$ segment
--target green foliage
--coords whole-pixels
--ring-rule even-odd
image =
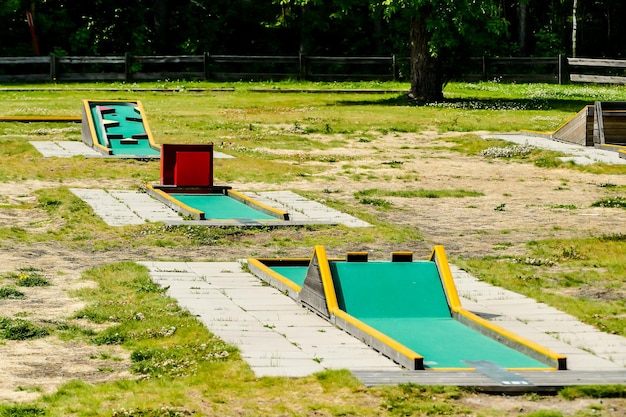
[[[360,204],[369,205],[384,209],[388,209],[392,207],[392,203],[386,200],[378,198],[365,197],[361,198],[360,198],[359,202]]]
[[[39,338],[47,336],[49,334],[48,330],[23,319],[19,318],[14,319],[5,317],[0,317],[0,339],[17,340],[25,340]]]
[[[626,386],[622,385],[593,385],[591,386],[575,386],[567,387],[559,391],[559,395],[568,400],[572,400],[580,398],[626,398]]]
[[[527,414],[526,417],[563,417],[563,415],[560,411],[552,410],[537,410],[539,411],[534,411]]]
[[[36,287],[47,286],[51,285],[50,281],[45,277],[43,275],[39,269],[30,267],[20,268],[15,272],[10,272],[5,274],[4,277],[8,279],[13,280],[17,286],[26,287]]]
[[[193,416],[195,412],[182,407],[159,407],[161,408],[127,409],[113,410],[112,417],[184,417]]]
[[[11,286],[2,286],[4,287],[0,287],[0,299],[24,299],[26,294],[16,288]]]
[[[346,387],[355,390],[360,389],[361,385],[360,381],[356,378],[347,370],[325,370],[314,375],[326,392],[334,392],[339,389],[346,388]]]
[[[0,417],[33,417],[44,416],[47,414],[45,409],[40,407],[26,404],[9,405],[5,404],[0,404]]]
[[[440,198],[451,197],[455,198],[470,197],[478,197],[484,195],[483,193],[475,191],[458,189],[448,190],[428,190],[424,189],[412,190],[405,190],[368,189],[355,192],[354,194],[356,198],[378,196],[382,196],[408,198]]]
[[[592,203],[592,207],[599,207],[620,208],[626,208],[626,197],[618,196],[610,198],[606,198]]]
[[[446,387],[436,386],[428,387],[411,384],[403,384],[396,387],[383,390],[381,406],[392,416],[431,415],[459,415],[464,414],[467,411],[449,401],[460,397],[460,393],[459,389],[455,387]]]
[[[237,352],[234,348],[219,340],[213,340],[208,343],[196,343],[188,345],[181,345],[162,347],[147,347],[136,350],[132,352],[131,357],[133,364],[131,368],[132,372],[153,378],[170,377],[179,377],[193,375],[197,373],[200,366],[206,362],[227,360],[232,353]]]
[[[24,287],[40,287],[47,286],[51,285],[50,281],[45,277],[41,274],[36,272],[32,272],[25,274],[21,274],[16,281],[16,285]]]

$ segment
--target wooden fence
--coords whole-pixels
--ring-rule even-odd
[[[126,82],[180,80],[243,81],[280,80],[290,79],[297,80],[324,81],[409,80],[410,66],[408,57],[386,56],[355,57],[295,56],[268,56],[214,55],[205,53],[201,55],[160,56],[86,56],[0,57],[0,83],[23,82],[80,82],[121,81]],[[457,79],[469,81],[536,82],[558,83],[575,82],[614,83],[626,84],[626,60],[567,58],[563,56],[533,58],[511,57],[486,57],[472,58],[463,64]]]

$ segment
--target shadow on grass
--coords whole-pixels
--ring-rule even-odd
[[[580,99],[549,99],[539,98],[517,99],[479,98],[460,98],[446,99],[436,102],[427,102],[412,100],[405,94],[400,94],[394,97],[388,97],[377,99],[353,100],[341,100],[331,105],[352,106],[363,106],[372,105],[396,107],[400,106],[404,107],[408,106],[421,107],[435,107],[465,110],[556,110],[567,112],[578,112],[588,105],[594,103],[589,101]]]

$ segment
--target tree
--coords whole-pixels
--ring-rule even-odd
[[[388,22],[398,20],[407,21],[411,68],[411,85],[409,96],[417,100],[436,101],[443,98],[443,87],[458,66],[460,60],[472,53],[481,55],[485,52],[475,46],[492,44],[494,39],[493,35],[503,33],[506,27],[504,19],[500,15],[497,0],[370,0],[366,3],[362,0],[334,0],[330,3],[319,0],[273,0],[275,4],[290,8],[299,7],[309,15],[323,7],[329,8],[326,12],[327,20],[337,20],[339,16],[355,13],[365,4],[369,5],[370,13],[374,19],[370,22],[376,22],[376,16],[384,15]],[[376,27],[373,23],[369,28],[369,33],[374,32]],[[344,31],[349,30],[347,26],[343,26]]]
[[[443,99],[443,87],[461,60],[470,52],[474,52],[494,42],[494,36],[503,33],[506,27],[504,20],[500,16],[498,6],[494,0],[384,0],[375,6],[383,8],[388,19],[399,18],[408,18],[410,22],[411,78],[410,97],[417,100],[434,101]]]

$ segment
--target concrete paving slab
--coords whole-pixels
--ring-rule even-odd
[[[106,156],[95,150],[83,142],[73,141],[31,141],[30,143],[45,157],[61,157],[65,158],[77,156],[94,157],[105,158]],[[214,151],[212,156],[217,159],[229,159],[234,158],[234,156],[223,153],[224,152]]]
[[[335,222],[343,224],[350,227],[367,227],[371,226],[370,224],[350,215],[336,210],[317,202],[313,201],[287,190],[280,191],[256,192],[243,192],[248,196],[268,205],[287,211],[294,220],[301,220],[331,222]]]
[[[52,157],[69,158],[77,156],[94,157],[101,157],[102,155],[93,149],[87,146],[83,142],[67,141],[31,141],[30,144],[40,153],[45,157]]]
[[[137,215],[131,208],[116,198],[105,190],[91,189],[82,189],[70,188],[71,192],[91,206],[95,213],[105,221],[109,226],[119,226],[145,224],[145,220]]]

